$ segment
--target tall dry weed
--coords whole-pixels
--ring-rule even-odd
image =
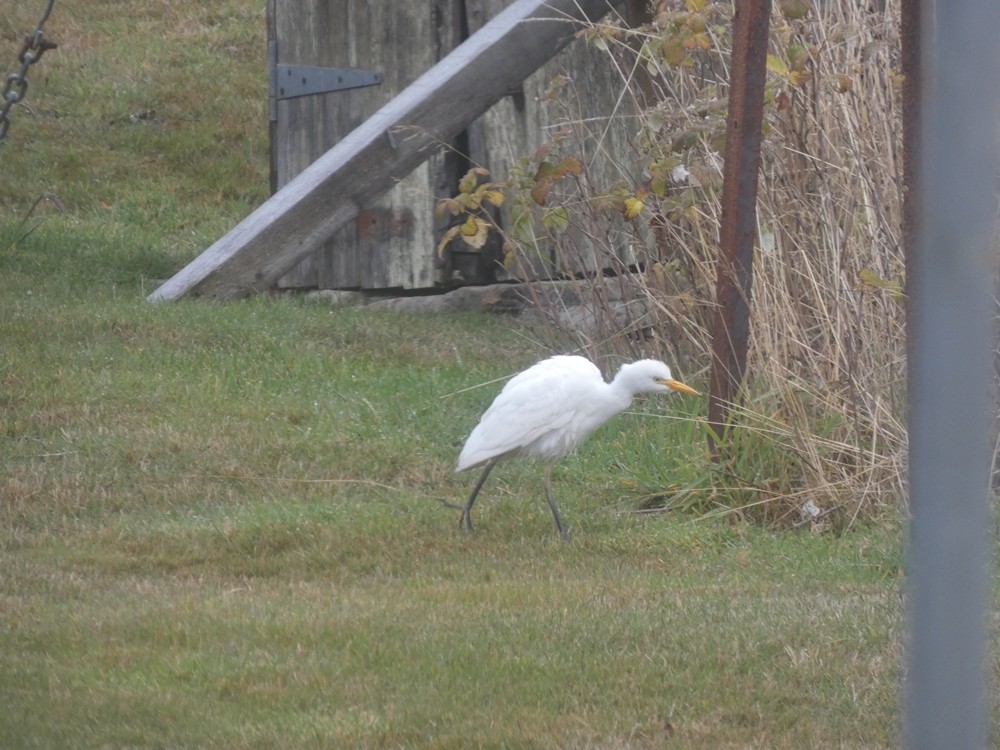
[[[875,4],[832,0],[808,5],[806,15],[791,19],[776,8],[772,21],[759,200],[748,378],[723,463],[707,469],[712,478],[679,502],[744,514],[772,525],[843,525],[901,503],[905,452],[904,329],[902,298],[900,93],[898,0]],[[611,22],[583,33],[620,75],[623,95],[606,119],[587,112],[586,97],[567,80],[558,80],[551,96],[562,112],[544,147],[514,170],[520,198],[510,206],[509,262],[531,266],[549,264],[568,273],[587,312],[587,327],[567,325],[561,298],[538,294],[537,301],[551,322],[597,358],[656,354],[677,362],[689,374],[708,367],[719,225],[731,26],[731,4],[659,2],[647,24],[631,28]],[[613,127],[630,127],[630,153],[607,153],[607,135]],[[602,158],[613,162],[611,169],[597,167]]]

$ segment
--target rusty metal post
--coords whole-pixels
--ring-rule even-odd
[[[710,427],[709,446],[713,455],[717,454],[717,440],[725,435],[731,405],[736,399],[745,375],[748,344],[754,242],[756,237],[756,205],[762,131],[763,105],[771,0],[746,0],[735,4],[734,33],[724,166],[720,252],[717,268],[716,308],[713,325],[712,367],[708,411]]]

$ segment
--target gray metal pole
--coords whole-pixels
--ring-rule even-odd
[[[991,395],[995,257],[991,242],[996,213],[998,108],[1000,97],[1000,58],[995,32],[1000,26],[1000,4],[993,0],[969,0],[941,3],[925,0],[922,7],[922,111],[917,193],[917,238],[910,277],[909,448],[911,521],[909,555],[909,631],[905,702],[904,735],[908,749],[985,749],[988,735],[987,664],[987,617],[990,553],[989,483],[991,416],[994,410]]]

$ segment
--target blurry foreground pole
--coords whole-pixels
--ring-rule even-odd
[[[717,268],[716,304],[713,325],[712,364],[708,410],[710,451],[717,456],[716,440],[724,437],[729,419],[730,406],[736,399],[745,374],[748,343],[754,241],[756,237],[756,205],[762,129],[763,107],[770,9],[770,0],[742,0],[735,4],[733,52],[731,58],[729,95],[724,166],[720,250]]]
[[[904,736],[908,749],[985,749],[988,731],[987,668],[987,616],[989,568],[989,454],[993,406],[991,395],[995,262],[991,239],[996,214],[998,106],[1000,95],[1000,50],[995,41],[1000,24],[1000,4],[994,0],[967,0],[947,3],[925,0],[921,7],[921,37],[919,152],[916,168],[916,243],[911,252],[909,339],[909,486],[912,518],[908,554],[909,628],[905,698]]]

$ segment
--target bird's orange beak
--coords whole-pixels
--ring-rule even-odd
[[[671,379],[661,379],[660,383],[675,391],[689,395],[696,396],[700,396],[701,394],[691,387],[677,380]]]

